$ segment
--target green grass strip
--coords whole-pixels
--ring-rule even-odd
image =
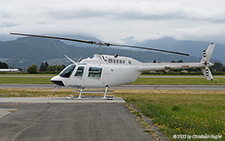
[[[125,97],[126,101],[135,104],[142,112],[146,116],[150,117],[154,121],[155,125],[160,126],[160,130],[164,132],[171,140],[174,140],[173,135],[219,135],[223,138],[219,140],[225,140],[225,94],[216,94],[211,91],[207,94],[198,94],[199,90],[194,93],[190,94],[175,94],[172,92],[165,93],[161,93],[153,94],[155,93],[147,94],[131,94]]]
[[[0,84],[52,84],[51,80],[50,82],[51,77],[0,77]]]
[[[155,77],[153,78],[139,78],[133,83],[130,84],[137,85],[225,85],[225,78],[218,78],[214,79],[214,81],[207,80],[204,78],[165,78]],[[51,84],[50,79],[52,78],[50,77],[31,77],[28,76],[24,77],[0,77],[0,84]]]
[[[216,85],[214,84],[221,85],[225,85],[225,78],[217,78],[213,80],[215,81],[207,80],[204,78],[159,78],[155,77],[157,78],[139,78],[133,83],[131,84],[138,85],[144,84],[147,85]]]

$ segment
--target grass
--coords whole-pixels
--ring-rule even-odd
[[[225,91],[219,91],[187,90],[175,90],[177,91],[169,90],[151,90],[149,91],[143,91],[130,93],[126,93],[123,97],[128,103],[132,103],[136,105],[142,112],[145,116],[149,117],[154,120],[155,125],[159,125],[160,129],[173,141],[173,135],[209,135],[222,135],[224,141],[225,137]]]
[[[21,73],[0,73],[0,76],[54,76],[58,74],[35,74]]]
[[[119,96],[126,100],[127,103],[131,103],[136,105],[141,112],[141,113],[150,118],[154,121],[155,125],[159,126],[161,131],[162,131],[173,141],[173,135],[206,135],[222,135],[222,139],[225,140],[225,91],[197,90],[137,90],[115,90],[114,96]],[[71,89],[62,89],[50,94],[53,89],[0,89],[0,95],[4,96],[15,97],[28,97],[33,96],[38,97],[42,96],[46,97],[51,96],[67,96],[72,94]],[[136,112],[137,117],[141,114]]]
[[[148,85],[225,85],[225,78],[218,78],[214,79],[214,81],[207,80],[204,78],[163,78],[158,77],[154,78],[138,78],[134,83],[130,83],[134,85],[139,85],[143,84]],[[0,77],[0,84],[51,84],[50,79],[52,78],[45,75],[42,75],[46,77],[29,77],[29,74],[28,77]]]
[[[138,85],[142,84],[151,85],[216,85],[214,84],[221,85],[225,85],[225,78],[218,78],[214,79],[214,81],[207,80],[204,78],[163,78],[157,77],[159,78],[155,77],[157,78],[139,78],[133,83],[131,84]]]
[[[0,77],[0,84],[52,84],[51,80],[50,82],[51,77]]]

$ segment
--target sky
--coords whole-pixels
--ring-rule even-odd
[[[157,39],[165,37],[171,37],[178,40],[192,40],[221,43],[225,44],[225,0],[159,0],[64,0],[66,1],[58,0],[0,0],[0,35],[7,35],[11,32],[29,33],[47,35],[52,34],[57,35],[78,35],[76,34],[95,37],[106,42],[115,43],[123,43],[125,39],[131,39],[135,41],[142,41],[150,39]]]

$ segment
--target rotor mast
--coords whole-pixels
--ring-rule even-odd
[[[101,44],[99,45],[100,47],[100,55],[102,55],[101,52]]]

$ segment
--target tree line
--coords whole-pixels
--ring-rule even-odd
[[[34,64],[27,69],[27,72],[31,74],[34,74],[39,72],[40,73],[50,73],[55,72],[57,73],[63,70],[66,66],[64,65],[53,65],[51,66],[47,63],[49,62],[42,62],[39,69],[38,68],[35,64],[34,66]]]
[[[178,70],[162,71],[146,71],[141,74],[156,74],[160,75],[161,74],[176,75],[201,75],[202,73],[200,68],[194,68],[190,69],[182,69]],[[218,62],[215,62],[213,66],[211,67],[210,68],[212,72],[213,75],[225,75],[225,67],[222,63]],[[171,61],[171,63],[183,63],[183,60],[178,60],[180,61]],[[153,60],[153,63],[161,63],[154,60]]]
[[[49,62],[42,62],[39,68],[35,65],[34,64],[29,67],[28,66],[27,72],[31,74],[40,73],[57,73],[63,70],[66,66],[64,65],[53,65],[51,66],[47,63]],[[211,69],[213,74],[217,74],[218,75],[222,74],[225,75],[225,67],[222,63],[218,62],[215,62],[213,66],[209,68]],[[8,63],[0,62],[0,69],[8,69],[9,67]],[[194,73],[198,72],[201,73],[201,70],[199,69],[185,69],[189,72],[193,72]],[[181,60],[177,61],[171,61],[171,63],[182,63],[183,61],[184,60]],[[183,71],[184,70],[174,70],[169,73],[172,73],[174,72],[179,73]],[[165,71],[158,71],[158,73],[165,73]],[[147,71],[148,72],[144,72],[144,74],[152,73]],[[153,63],[157,63],[156,59],[155,61],[154,59]],[[22,70],[21,68],[20,70]]]
[[[0,69],[8,69],[9,67],[7,63],[1,62],[0,63]]]
[[[222,63],[218,62],[215,62],[213,66],[209,68],[213,71],[216,72],[225,72],[225,67]],[[172,61],[172,63],[183,63],[183,60],[178,60],[180,61],[175,62],[177,61]],[[191,69],[194,70],[198,70],[196,69]],[[199,68],[199,70],[200,70],[200,69]]]
[[[64,65],[57,65],[49,66],[47,62],[42,62],[39,69],[39,72],[59,72],[63,70],[66,66]],[[209,69],[211,69],[213,74],[217,74],[218,75],[222,74],[225,75],[225,67],[222,63],[218,62],[215,62],[213,66]],[[193,68],[194,69],[185,69],[186,71],[191,73],[192,75],[192,73],[201,74],[201,71],[198,67],[197,69]],[[29,71],[30,66],[27,71],[29,73],[36,73],[38,72],[37,67],[36,65],[32,65],[31,68],[33,68],[33,71]],[[185,70],[172,70],[174,71],[170,72],[171,74],[175,72],[177,75],[177,73],[181,73]],[[183,63],[183,60],[178,60],[180,61],[173,61],[170,63]],[[165,71],[159,71],[157,72],[161,72],[165,73]],[[150,72],[145,72],[143,73],[147,74]],[[155,63],[156,63],[156,60],[152,61]]]

